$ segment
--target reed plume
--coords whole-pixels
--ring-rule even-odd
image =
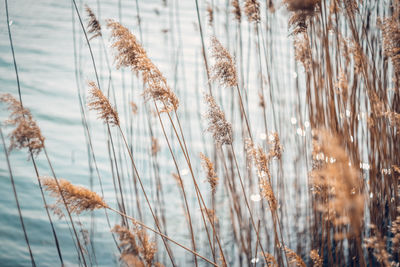
[[[118,234],[120,242],[119,246],[122,250],[120,259],[128,266],[132,267],[141,266],[163,266],[159,263],[154,261],[155,254],[157,251],[155,243],[150,240],[145,230],[135,226],[134,230],[132,231],[125,227],[116,224],[112,231]]]
[[[260,177],[260,181],[259,184],[261,191],[262,196],[267,200],[270,206],[271,210],[275,211],[278,207],[278,204],[274,194],[273,190],[269,181],[266,177]]]
[[[303,34],[296,34],[294,39],[295,57],[296,60],[302,63],[304,68],[306,72],[311,72],[312,66],[312,56],[308,34],[305,32],[301,33]]]
[[[226,120],[224,112],[221,109],[217,104],[214,98],[210,95],[206,94],[205,96],[205,100],[208,106],[208,110],[205,116],[208,121],[208,126],[207,131],[212,134],[217,145],[220,146],[225,144],[229,145],[233,143],[232,129],[232,125]]]
[[[274,267],[278,267],[278,266],[277,262],[275,258],[272,254],[268,253],[262,253],[262,255],[266,263],[266,266]]]
[[[153,63],[149,58],[145,50],[130,31],[119,23],[109,19],[107,25],[112,31],[112,38],[113,42],[112,46],[117,52],[115,59],[117,64],[117,68],[124,67],[129,67],[134,73],[142,75],[143,82],[146,87],[143,93],[146,100],[153,99],[156,101],[160,101],[164,106],[160,112],[169,112],[178,108],[179,104],[178,98],[168,85],[166,79],[158,68]]]
[[[41,177],[40,179],[46,191],[50,192],[51,196],[57,198],[56,204],[60,206],[64,205],[63,197],[65,201],[65,204],[68,208],[69,212],[79,214],[85,211],[91,211],[97,209],[103,208],[107,208],[108,206],[98,194],[84,187],[71,184],[70,182],[64,179],[59,179],[57,184],[56,178],[49,177]]]
[[[159,147],[158,139],[154,137],[152,137],[151,140],[151,153],[153,156],[157,155],[160,150],[160,145]]]
[[[316,249],[310,251],[310,257],[313,263],[313,266],[316,267],[322,267],[323,265],[323,261],[318,252],[319,251],[315,250]]]
[[[308,25],[308,20],[314,16],[316,10],[320,3],[320,0],[284,0],[283,2],[286,6],[288,10],[292,12],[292,14],[289,20],[289,26],[293,28],[292,34],[296,35],[300,33],[306,33]]]
[[[120,243],[119,244],[120,249],[122,250],[121,253],[120,259],[128,266],[145,266],[139,255],[139,248],[137,243],[136,236],[127,228],[119,225],[115,225],[112,231],[118,234]]]
[[[289,260],[289,264],[292,264],[293,266],[302,267],[306,267],[306,265],[300,256],[295,252],[289,248],[287,247],[285,247],[285,251],[287,256]]]
[[[269,138],[268,142],[271,146],[269,150],[268,156],[271,158],[281,159],[282,154],[283,150],[283,146],[281,145],[280,140],[278,133],[274,132],[275,133],[270,134],[270,138]]]
[[[8,119],[5,122],[6,125],[11,125],[16,127],[13,130],[9,135],[10,139],[10,143],[9,150],[27,148],[35,155],[39,154],[44,147],[44,142],[45,138],[42,136],[41,131],[33,117],[29,109],[23,107],[21,103],[10,94],[2,94],[0,97],[0,101],[8,104],[8,110],[11,112]]]
[[[89,81],[88,84],[90,88],[90,94],[89,101],[88,105],[89,109],[97,111],[99,118],[103,120],[106,123],[108,123],[112,125],[119,126],[120,120],[119,122],[119,117],[117,111],[112,106],[109,100],[96,85],[93,81]]]
[[[371,237],[365,239],[364,241],[366,248],[372,249],[374,255],[378,263],[382,266],[388,267],[397,265],[395,264],[396,263],[391,261],[391,256],[387,250],[385,245],[386,241],[382,239],[380,234],[378,230],[375,225],[370,225],[371,231]]]
[[[136,102],[135,104],[132,100],[130,103],[132,113],[135,115],[139,114],[138,113],[138,108],[136,104]]]
[[[258,1],[259,0],[246,0],[244,6],[244,11],[247,17],[249,22],[253,22],[256,23],[260,22],[260,5]]]
[[[236,20],[240,23],[241,21],[241,11],[240,4],[238,0],[232,0],[232,5],[233,9],[232,12],[234,15]]]
[[[212,192],[215,193],[219,178],[218,177],[216,171],[215,173],[214,165],[209,158],[202,153],[200,153],[200,157],[202,161],[202,165],[207,175],[207,180],[210,185]]]
[[[316,162],[314,170],[311,173],[312,182],[317,188],[321,188],[325,196],[319,206],[319,210],[326,212],[327,219],[331,220],[336,225],[345,225],[350,224],[352,227],[352,234],[356,236],[361,232],[361,223],[363,219],[364,205],[364,198],[362,192],[362,182],[359,171],[355,168],[345,150],[340,143],[340,139],[325,130],[316,131],[314,143],[313,157]],[[338,232],[337,238],[340,239],[347,235]]]
[[[222,45],[215,36],[211,38],[212,50],[212,56],[215,60],[215,64],[211,70],[212,72],[211,79],[215,81],[219,81],[220,85],[227,87],[232,87],[237,86],[237,74],[235,65],[233,60],[228,50],[222,46]]]
[[[89,18],[89,20],[87,26],[87,32],[92,35],[89,40],[93,39],[97,37],[102,36],[101,29],[101,25],[96,16],[92,10],[88,5],[85,5],[85,9]]]
[[[214,16],[214,12],[212,6],[209,4],[208,3],[207,10],[208,20],[208,24],[211,26],[213,26]]]
[[[246,139],[245,142],[246,155],[249,163],[253,163],[257,169],[259,173],[263,173],[267,174],[267,177],[270,178],[270,174],[269,167],[270,162],[273,158],[280,159],[282,154],[283,148],[280,142],[279,137],[277,133],[272,133],[270,137],[269,143],[272,145],[267,155],[261,146],[256,147],[251,139]]]
[[[267,200],[270,206],[271,210],[275,211],[278,206],[271,184],[271,175],[269,167],[270,162],[273,157],[281,157],[281,147],[279,143],[279,139],[280,138],[276,137],[276,145],[273,146],[268,154],[264,152],[261,146],[255,147],[254,143],[250,139],[246,140],[245,146],[246,150],[246,154],[248,158],[249,162],[253,162],[257,170],[257,175],[259,178],[259,185],[262,196]]]

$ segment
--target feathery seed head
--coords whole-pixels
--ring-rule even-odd
[[[306,265],[300,256],[295,252],[289,248],[287,247],[285,247],[285,251],[286,255],[287,256],[289,260],[289,264],[292,264],[293,266],[302,267],[306,267]]]
[[[249,22],[253,22],[258,23],[260,20],[260,5],[258,1],[259,0],[246,0],[244,6],[244,11],[247,17]]]
[[[112,107],[108,99],[96,85],[93,81],[89,81],[88,84],[90,88],[90,94],[89,101],[88,105],[89,109],[97,111],[100,119],[104,120],[104,122],[117,126],[119,125],[119,119],[117,111]]]
[[[233,8],[232,12],[234,15],[236,20],[240,23],[241,21],[241,10],[240,5],[238,0],[232,0],[232,6]]]
[[[212,68],[212,75],[211,79],[215,81],[219,81],[220,84],[227,87],[232,87],[237,85],[237,77],[236,68],[233,60],[228,50],[222,46],[222,45],[215,36],[211,38],[212,50],[212,56],[215,60],[215,64]]]
[[[179,101],[176,95],[169,87],[165,78],[159,70],[148,57],[146,52],[133,34],[125,27],[119,23],[109,19],[107,25],[112,31],[112,38],[113,42],[112,46],[117,52],[115,58],[117,64],[117,68],[124,67],[129,67],[134,73],[142,75],[143,82],[146,88],[143,94],[146,100],[152,99],[155,101],[160,101],[163,105],[162,112],[169,112],[177,109],[179,105]]]
[[[98,194],[84,187],[71,184],[70,182],[64,179],[59,179],[57,184],[56,179],[51,177],[41,177],[40,179],[46,191],[49,191],[52,196],[57,198],[56,204],[61,208],[64,204],[64,199],[69,211],[73,213],[79,214],[84,211],[93,210],[103,208],[107,208],[108,206]]]
[[[117,225],[111,230],[117,234],[118,234],[120,242],[119,246],[122,250],[120,259],[128,266],[151,266],[159,264],[154,262],[154,258],[157,251],[155,243],[150,240],[145,230],[141,229],[135,225],[133,232],[126,227]]]
[[[210,185],[212,192],[215,193],[219,178],[218,177],[216,171],[215,173],[214,165],[209,158],[202,153],[200,153],[200,157],[202,161],[202,165],[207,174],[207,180]]]
[[[208,121],[208,126],[207,131],[212,134],[217,145],[220,146],[226,144],[230,145],[233,141],[232,130],[232,125],[225,119],[225,115],[216,102],[214,98],[210,95],[206,94],[205,96],[205,100],[208,106],[208,110],[205,116]]]
[[[85,5],[86,9],[85,7],[87,13],[89,17],[89,20],[87,26],[87,30],[89,34],[93,34],[92,35],[89,40],[93,39],[99,36],[102,36],[101,29],[101,25],[97,19],[96,15],[94,13],[91,8],[87,5]]]
[[[319,254],[317,250],[316,251],[315,249],[310,251],[310,258],[311,258],[313,262],[313,266],[318,267],[322,267],[323,265],[323,261]]]
[[[33,154],[38,155],[44,146],[44,138],[41,133],[41,131],[33,117],[29,109],[23,107],[21,103],[17,100],[10,94],[2,94],[0,97],[0,102],[8,103],[8,108],[11,112],[8,120],[6,120],[5,124],[15,126],[15,129],[9,134],[11,143],[9,149],[10,151],[17,147],[17,149],[28,148]]]
[[[267,177],[265,177],[260,179],[260,184],[259,184],[262,196],[267,200],[270,206],[271,210],[275,211],[278,207],[278,204],[276,199],[271,185]]]

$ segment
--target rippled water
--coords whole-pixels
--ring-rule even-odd
[[[86,81],[95,79],[88,49],[70,1],[41,0],[37,1],[13,0],[9,2],[10,23],[21,85],[23,102],[32,112],[46,138],[46,145],[57,175],[66,178],[74,183],[89,186],[91,174],[88,162],[88,154],[79,106],[78,87],[85,96]],[[207,88],[203,67],[194,1],[169,1],[167,7],[160,1],[140,1],[140,11],[143,33],[143,43],[152,59],[165,75],[181,100],[180,113],[192,156],[211,148],[202,144],[212,142],[209,136],[204,136],[204,124],[199,124],[200,114],[205,110],[200,103],[201,91]],[[26,151],[12,151],[10,155],[11,165],[31,246],[38,266],[57,266],[59,261],[32,164]],[[274,40],[267,40],[279,61],[271,71],[276,87],[275,100],[279,109],[275,111],[277,128],[286,127],[281,140],[293,140],[299,123],[289,120],[296,112],[293,104],[297,97],[289,88],[294,84],[292,52],[287,34],[287,18],[279,11],[273,25]],[[3,149],[1,149],[0,164],[0,266],[30,266],[30,261],[20,224],[7,168]],[[177,239],[187,243],[188,235],[179,230],[186,227],[175,182],[170,175],[174,170],[165,142],[161,141],[160,163],[165,195],[168,224],[168,232]],[[8,92],[17,97],[17,88],[6,24],[5,6],[3,1],[0,6],[0,93]],[[113,204],[114,194],[110,171],[105,129],[92,113],[88,113],[97,161],[104,182],[105,198]],[[120,20],[139,36],[135,1],[91,1],[87,2],[98,15],[103,23],[105,18]],[[122,125],[126,125],[127,99],[132,99],[139,104],[139,114],[143,114],[144,110],[139,83],[126,69],[123,73],[113,68],[113,82],[120,114],[123,118]],[[93,240],[98,266],[110,266],[118,264],[118,256],[102,211],[96,211]],[[148,161],[149,137],[146,128],[148,117],[141,115],[133,119],[133,145],[138,163],[139,172],[143,175],[148,190],[154,196],[149,176],[151,167]],[[56,230],[60,240],[62,252],[68,266],[79,265],[66,221],[54,218]],[[232,29],[229,37],[226,33],[226,1],[215,1],[220,10],[215,15],[215,33],[225,44],[227,39],[234,40]],[[91,41],[104,88],[108,84],[108,73],[100,41],[96,39]],[[250,76],[249,80],[250,102],[257,102],[257,77],[256,62],[249,62]],[[50,170],[42,154],[37,157],[40,175],[50,175]],[[261,132],[260,114],[254,112],[251,117],[256,133]],[[202,17],[208,37],[213,31],[206,25],[205,9],[202,5]],[[87,229],[90,225],[90,215],[79,217]],[[182,265],[192,257],[178,254],[178,262]],[[190,187],[188,192],[191,202],[195,208],[194,190]],[[5,120],[8,114],[2,104],[0,115],[1,121]],[[162,141],[162,133],[153,117],[156,134]],[[222,89],[217,95],[222,101],[227,95]],[[95,191],[99,192],[98,182],[92,174]],[[227,111],[230,107],[230,99],[225,99],[224,104]],[[83,3],[77,2],[84,17]],[[179,155],[180,166],[184,166],[184,159]],[[231,19],[227,27],[235,29]],[[257,134],[258,140],[264,140],[265,136]],[[118,222],[117,218],[111,217],[112,224]],[[244,23],[244,32],[248,30],[247,23]],[[244,33],[246,47],[248,35]],[[268,116],[272,124],[272,112]],[[253,46],[250,55],[255,54]],[[107,35],[105,40],[108,47]]]

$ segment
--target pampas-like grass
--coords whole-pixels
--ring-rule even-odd
[[[202,153],[200,153],[200,157],[202,161],[202,165],[207,175],[207,180],[210,186],[213,193],[215,193],[219,178],[218,177],[216,171],[215,173],[214,165],[209,158]]]
[[[154,259],[156,251],[156,247],[155,243],[150,241],[148,236],[146,232],[142,229],[136,228],[132,231],[125,227],[116,224],[112,231],[118,234],[120,242],[119,245],[122,250],[120,258],[127,266],[160,266],[159,263],[154,263]]]
[[[232,5],[233,9],[232,12],[234,15],[235,19],[239,22],[241,22],[241,11],[240,4],[238,0],[232,0]]]
[[[267,266],[274,267],[278,267],[278,266],[277,262],[275,258],[272,254],[268,253],[266,253],[262,254],[262,255],[265,261]]]
[[[52,177],[41,177],[40,179],[46,191],[49,191],[53,197],[57,198],[57,203],[59,206],[66,205],[71,213],[79,214],[85,211],[91,211],[97,209],[103,208],[107,208],[108,206],[98,194],[84,187],[71,184],[70,182],[64,179],[59,179],[58,182]],[[65,203],[62,198],[64,196]]]
[[[85,7],[85,9],[88,15],[89,19],[87,26],[87,32],[92,35],[89,40],[93,39],[99,36],[102,36],[101,29],[101,25],[96,16],[92,10],[87,4]]]
[[[360,172],[353,166],[348,155],[340,143],[340,139],[325,130],[315,131],[314,150],[313,149],[314,160],[317,162],[316,167],[311,173],[312,183],[318,188],[322,190],[318,193],[325,195],[321,199],[319,209],[325,214],[327,219],[331,220],[336,226],[345,225],[351,225],[352,227],[349,233],[356,236],[360,234],[361,228],[361,223],[364,211],[364,198],[362,192],[362,181],[360,177]],[[344,233],[338,233],[337,238],[342,238]]]
[[[317,250],[316,251],[315,249],[310,251],[310,257],[313,262],[313,266],[316,267],[322,267],[323,265],[323,261],[319,254]]]
[[[118,126],[119,124],[119,117],[117,112],[114,107],[110,104],[109,100],[96,85],[93,81],[89,81],[88,84],[90,88],[90,94],[89,101],[88,105],[89,109],[97,111],[100,119],[104,120],[105,123],[108,123],[112,125]]]
[[[306,265],[300,256],[295,252],[289,248],[287,247],[285,247],[285,251],[287,256],[289,260],[289,263],[293,266],[302,267],[306,267]]]
[[[159,101],[163,104],[162,112],[169,112],[178,108],[179,104],[178,98],[168,85],[166,79],[158,68],[153,63],[149,58],[145,50],[130,31],[119,23],[109,19],[107,26],[112,30],[112,38],[113,42],[112,47],[117,51],[115,58],[117,64],[117,68],[124,67],[129,67],[135,74],[141,74],[145,87],[144,95],[146,99],[154,99],[155,101]]]
[[[45,138],[42,136],[41,131],[33,117],[31,113],[28,109],[23,107],[21,103],[10,94],[4,94],[0,96],[0,101],[8,104],[8,108],[11,112],[8,119],[5,123],[9,125],[15,126],[14,130],[9,134],[10,139],[10,143],[9,150],[16,148],[18,149],[27,148],[35,155],[39,154],[44,147],[44,142]]]
[[[257,1],[259,0],[246,0],[244,6],[244,11],[247,17],[249,22],[251,22],[258,23],[260,20],[261,19],[260,14],[260,3]]]
[[[212,133],[216,144],[219,146],[226,144],[228,145],[232,144],[233,140],[232,131],[232,125],[226,120],[224,112],[221,109],[217,104],[214,98],[210,95],[205,94],[205,100],[208,106],[208,110],[205,117],[208,121],[208,126],[207,131]]]
[[[228,50],[222,46],[222,45],[215,36],[211,38],[212,50],[212,55],[215,60],[215,63],[211,70],[212,74],[211,75],[211,79],[220,83],[220,85],[227,87],[232,87],[237,86],[237,74],[235,65],[233,60]]]
[[[292,34],[296,35],[300,33],[306,33],[308,25],[308,20],[314,15],[317,8],[321,0],[283,0],[284,4],[286,4],[287,9],[292,12],[292,14],[289,20],[289,24],[293,29]]]

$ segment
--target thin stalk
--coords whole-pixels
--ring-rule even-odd
[[[139,221],[138,221],[132,217],[122,213],[119,211],[110,207],[107,208],[121,215],[122,216],[124,216],[129,219],[135,224],[137,224],[146,229],[156,234],[180,247],[193,254],[211,264],[214,266],[218,267],[218,265],[210,260],[202,256],[196,252],[185,246],[181,244],[164,234],[158,231],[153,229],[150,227]]]
[[[61,197],[63,201],[63,203],[66,209],[69,219],[70,220],[72,229],[76,239],[79,250],[81,254],[84,266],[87,266],[86,260],[84,255],[83,248],[76,230],[75,225],[73,221],[72,216],[70,212],[64,196],[61,190],[61,186],[60,185],[49,157],[47,151],[46,147],[44,147],[43,150],[50,168],[52,173]]]
[[[29,241],[23,218],[22,213],[19,202],[17,193],[14,179],[8,155],[2,130],[0,129],[0,134],[2,139],[3,147],[6,159],[8,169],[13,190],[13,192],[17,207],[20,221],[23,230],[24,236],[28,249],[30,255],[31,263],[33,267],[36,267],[36,264],[34,258]]]
[[[12,51],[13,63],[16,76],[18,93],[19,98],[22,109],[24,107],[23,106],[21,90],[19,79],[18,69],[17,65],[16,60],[14,49],[11,32],[10,25],[9,15],[8,10],[8,2],[9,1],[5,0],[5,6],[7,22],[8,36],[9,36],[10,46]],[[61,251],[59,245],[58,239],[56,234],[52,220],[49,213],[48,208],[46,203],[41,185],[39,181],[39,186],[41,191],[43,202],[44,200],[45,207],[49,220],[54,238],[59,258],[63,265],[63,261]],[[33,156],[31,152],[31,157],[33,161]],[[39,180],[39,177],[37,176],[38,180]]]
[[[160,226],[157,218],[154,213],[147,195],[143,184],[137,169],[134,161],[133,156],[130,150],[124,134],[123,133],[121,128],[118,124],[118,128],[124,143],[129,155],[135,173],[138,180],[144,196],[148,206],[156,225],[158,230],[161,232]],[[163,237],[162,239],[165,246],[170,259],[173,266],[176,266],[174,261],[173,258],[172,252],[169,247],[165,239]]]

